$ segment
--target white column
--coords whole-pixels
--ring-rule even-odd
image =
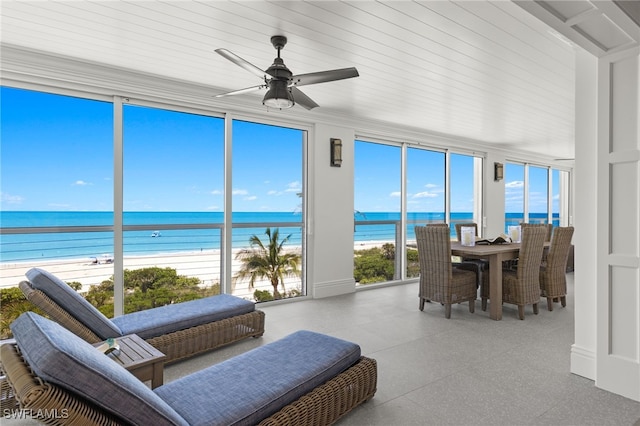
[[[571,348],[571,372],[595,380],[596,360],[596,304],[595,300],[596,286],[596,253],[597,241],[595,231],[597,224],[597,208],[596,189],[598,181],[597,170],[597,129],[596,125],[597,111],[597,58],[584,51],[577,51],[576,55],[575,138],[575,160],[574,179],[575,197],[574,220],[575,232],[573,238],[575,249],[574,295],[575,315],[575,341]]]

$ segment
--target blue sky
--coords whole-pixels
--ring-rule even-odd
[[[1,114],[0,201],[2,210],[112,211],[114,190],[113,107],[111,103],[41,93],[3,87],[0,93],[2,105]],[[220,118],[128,105],[124,107],[124,211],[223,211],[223,189],[224,121]],[[302,172],[303,131],[235,120],[233,127],[233,211],[299,211],[303,181]],[[362,211],[396,212],[400,210],[400,147],[359,142],[355,146],[355,209]],[[410,212],[444,211],[444,153],[412,148],[408,150],[407,205]],[[453,212],[470,212],[473,206],[473,163],[471,157],[452,154],[451,208]],[[505,174],[507,211],[522,211],[523,167],[508,165]],[[546,182],[533,167],[530,172],[531,182],[530,211],[546,211]]]
[[[108,103],[6,88],[2,88],[1,206],[3,210],[109,211],[113,209],[113,105]],[[124,105],[124,211],[223,211],[223,161],[224,121],[219,118],[135,106]],[[293,211],[300,208],[300,199],[297,194],[302,191],[302,131],[237,121],[234,125],[234,144],[233,203],[235,211]]]

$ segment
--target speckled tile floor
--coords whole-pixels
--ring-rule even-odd
[[[504,305],[503,321],[492,321],[477,300],[475,314],[469,313],[466,305],[453,306],[450,320],[444,318],[444,308],[438,304],[427,304],[423,313],[418,310],[417,283],[373,289],[330,298],[259,306],[266,314],[266,332],[262,338],[246,340],[214,352],[165,367],[165,383],[258,346],[271,342],[299,329],[318,331],[361,344],[362,353],[378,361],[378,391],[373,399],[359,407],[339,421],[340,425],[632,425],[640,425],[640,403],[596,388],[593,381],[570,373],[570,347],[573,342],[573,274],[568,274],[569,295],[566,309],[557,304],[552,312],[547,311],[545,303],[541,303],[539,315],[534,315],[530,306],[526,308],[524,321],[518,320],[516,306]]]

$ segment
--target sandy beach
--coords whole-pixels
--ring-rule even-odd
[[[6,262],[0,263],[0,288],[15,287],[18,283],[26,278],[25,274],[29,269],[36,267],[44,269],[54,274],[66,282],[80,282],[83,286],[83,291],[88,290],[90,286],[99,284],[113,275],[113,263],[105,263],[103,258],[99,257],[100,263],[95,263],[95,257],[59,260],[18,262]],[[205,287],[219,282],[221,261],[220,250],[204,250],[204,251],[136,256],[124,256],[124,268],[130,270],[153,266],[176,268],[178,274],[193,277],[198,277]],[[367,241],[354,244],[354,250],[362,250],[380,246],[385,242]],[[251,298],[251,293],[245,283],[239,283],[234,293],[241,297]],[[267,282],[256,285],[257,289],[272,290],[271,285]],[[286,287],[289,291],[295,287],[295,283],[286,282]],[[234,271],[240,267],[240,262],[235,260],[232,266]],[[232,257],[235,258],[236,249]]]
[[[54,274],[67,282],[79,282],[86,286],[98,284],[110,278],[113,274],[113,264],[104,262],[103,258],[97,258],[102,262],[94,264],[94,258],[87,257],[67,260],[55,260],[36,262],[14,262],[0,263],[0,288],[16,286],[21,280],[25,279],[25,274],[30,268],[37,267],[44,269]],[[153,266],[164,267],[175,267],[180,275],[199,276],[205,285],[210,285],[212,280],[218,276],[220,268],[220,251],[216,250],[209,251],[139,256],[125,256],[124,261],[124,269],[136,269]]]

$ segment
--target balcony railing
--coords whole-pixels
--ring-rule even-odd
[[[25,278],[25,272],[33,266],[43,267],[68,282],[79,282],[85,291],[91,286],[99,284],[113,276],[114,226],[61,226],[56,227],[30,227],[0,228],[0,267],[2,271],[0,279],[0,288],[14,287]],[[179,275],[198,279],[204,288],[222,284],[223,246],[223,223],[200,223],[196,224],[177,224],[123,225],[123,268],[131,270],[154,266],[175,268]],[[237,251],[249,247],[249,238],[255,234],[267,243],[264,233],[267,227],[279,228],[281,238],[292,234],[284,249],[302,253],[303,224],[299,222],[286,222],[254,223],[233,223],[232,228],[232,273],[234,277],[242,263],[234,259]],[[253,299],[253,290],[249,290],[247,282],[232,283],[233,295]],[[302,278],[287,278],[284,287],[304,295]],[[254,288],[259,290],[272,291],[271,283],[259,281]]]

